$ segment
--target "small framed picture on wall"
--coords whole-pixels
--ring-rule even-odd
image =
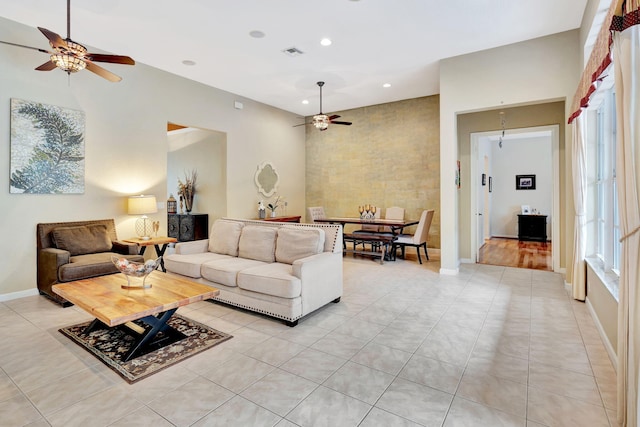
[[[516,190],[536,190],[536,175],[516,175]]]
[[[486,175],[484,172],[481,176],[482,184],[482,186],[485,186],[486,184]]]
[[[488,191],[491,192],[492,192],[492,178],[493,177],[489,176],[488,181],[488,187],[489,185]]]

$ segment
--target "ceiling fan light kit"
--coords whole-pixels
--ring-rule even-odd
[[[0,41],[0,43],[18,47],[26,48],[49,54],[51,60],[36,68],[37,71],[50,71],[56,68],[63,70],[68,74],[75,73],[86,69],[112,82],[117,82],[121,80],[120,77],[97,65],[93,62],[103,62],[130,65],[134,65],[135,61],[131,58],[127,56],[88,53],[86,48],[82,45],[71,40],[70,35],[70,0],[67,0],[67,38],[64,39],[56,33],[45,28],[37,27],[49,41],[50,46],[53,50],[52,52],[42,49],[4,41]]]
[[[353,124],[351,122],[339,121],[335,121],[335,119],[339,118],[339,115],[333,115],[329,116],[322,112],[322,88],[325,83],[321,81],[316,83],[320,89],[320,112],[312,117],[311,124],[317,129],[321,131],[327,130],[330,124],[349,125]],[[296,125],[293,127],[305,125],[303,124],[299,125]]]

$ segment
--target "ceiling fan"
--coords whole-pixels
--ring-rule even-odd
[[[320,113],[313,116],[311,124],[321,131],[326,130],[330,124],[347,125],[351,125],[353,122],[339,121],[334,120],[340,117],[339,115],[333,115],[329,116],[322,112],[322,87],[324,86],[325,82],[320,81],[316,83],[320,89]],[[304,124],[296,125],[293,127],[299,126],[306,125]]]
[[[101,62],[121,64],[134,65],[135,61],[131,58],[126,56],[104,54],[88,53],[86,48],[82,45],[73,41],[70,37],[70,0],[67,0],[67,36],[64,40],[57,33],[41,27],[37,27],[44,35],[48,39],[53,51],[38,48],[4,41],[0,41],[0,43],[18,47],[26,48],[49,54],[51,59],[34,70],[43,71],[51,71],[57,67],[70,74],[86,69],[112,82],[117,82],[121,80],[120,77],[97,65],[93,62]]]

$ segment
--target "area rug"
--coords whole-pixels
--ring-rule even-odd
[[[138,357],[123,363],[122,359],[133,342],[133,337],[127,333],[125,328],[118,327],[93,331],[86,335],[82,333],[91,322],[87,322],[63,328],[58,330],[63,334],[88,351],[94,354],[100,360],[130,383],[133,383],[149,376],[185,359],[232,338],[232,336],[176,314],[169,319],[168,324],[175,329],[184,334],[186,338],[171,343],[161,348],[148,348]]]

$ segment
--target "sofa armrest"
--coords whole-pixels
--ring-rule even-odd
[[[326,252],[296,260],[292,265],[292,273],[301,280],[302,284],[301,294],[302,300],[302,314],[303,316],[342,296],[343,290],[343,257],[341,253]]]
[[[208,238],[201,240],[197,240],[193,241],[181,242],[176,243],[175,248],[175,254],[184,254],[182,255],[208,252],[209,242]]]
[[[38,286],[49,286],[52,284],[57,282],[58,276],[57,277],[58,268],[63,265],[69,263],[70,257],[70,253],[64,250],[53,248],[45,248],[40,250],[38,258],[37,274]]]
[[[138,246],[134,243],[128,243],[121,241],[112,241],[113,246],[112,251],[120,254],[129,255],[138,255]]]

